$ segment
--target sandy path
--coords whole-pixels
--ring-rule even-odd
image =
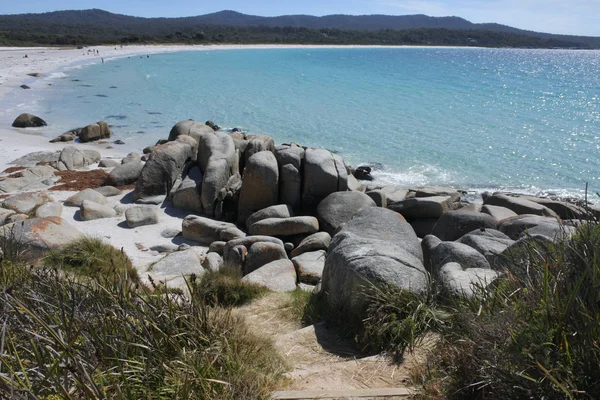
[[[353,340],[339,336],[336,332],[326,327],[323,322],[303,328],[297,321],[285,317],[285,305],[291,295],[287,293],[272,293],[247,305],[234,310],[236,314],[244,318],[248,326],[254,333],[271,338],[290,367],[287,377],[291,380],[290,386],[279,388],[286,391],[318,390],[339,391],[361,389],[402,388],[409,384],[409,370],[416,361],[421,359],[426,349],[422,348],[416,349],[414,353],[406,354],[403,364],[395,364],[388,356],[376,356],[364,357],[356,349]]]

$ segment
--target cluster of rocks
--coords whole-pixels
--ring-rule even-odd
[[[109,125],[107,121],[102,120],[84,127],[71,130],[60,135],[50,141],[51,143],[62,142],[67,142],[74,141],[77,137],[81,143],[110,138],[112,135]],[[22,128],[40,127],[47,126],[46,121],[39,117],[28,113],[23,113],[16,118],[12,124],[13,127]]]
[[[160,278],[227,268],[239,271],[246,281],[260,283],[276,291],[320,288],[332,306],[360,311],[366,303],[360,289],[368,284],[388,284],[418,293],[427,291],[431,275],[443,292],[451,296],[474,296],[502,274],[508,262],[513,262],[528,242],[550,243],[571,234],[581,220],[590,219],[590,211],[600,218],[600,209],[584,208],[570,203],[539,198],[498,193],[483,196],[483,204],[468,204],[461,200],[461,193],[452,188],[426,187],[405,189],[372,185],[369,168],[350,169],[338,155],[324,149],[304,147],[294,143],[276,146],[272,138],[265,135],[248,135],[238,131],[228,133],[192,120],[176,123],[167,139],[148,149],[143,156],[132,152],[121,161],[101,160],[98,152],[68,147],[54,154],[38,154],[49,166],[28,168],[18,183],[9,188],[0,181],[0,190],[11,192],[51,178],[54,168],[60,170],[80,169],[96,163],[110,170],[105,187],[85,190],[69,198],[63,205],[79,208],[79,217],[83,220],[115,217],[120,211],[106,204],[106,197],[121,193],[114,186],[136,184],[132,196],[139,205],[127,209],[124,216],[129,227],[158,223],[158,205],[166,204],[186,212],[181,227],[181,237],[205,247],[163,246],[158,250],[172,253],[150,267],[151,273]],[[26,235],[43,231],[39,226],[61,226],[59,206],[45,195],[22,194],[5,199],[0,219],[14,228],[18,219],[27,222]],[[86,131],[103,131],[100,123],[94,126]]]

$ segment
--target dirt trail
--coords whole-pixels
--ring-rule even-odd
[[[393,388],[407,387],[409,367],[424,354],[425,349],[419,349],[412,353],[407,353],[402,364],[393,364],[388,356],[376,356],[364,357],[357,350],[351,339],[341,337],[321,323],[302,328],[300,323],[287,316],[285,307],[292,295],[283,293],[272,293],[234,311],[245,319],[249,328],[258,335],[270,337],[289,365],[291,371],[287,374],[290,379],[290,384],[280,390],[323,390],[334,391],[360,389]]]

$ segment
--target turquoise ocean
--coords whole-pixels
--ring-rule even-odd
[[[266,133],[278,143],[296,142],[306,146],[323,147],[339,153],[351,165],[371,164],[376,167],[374,174],[379,182],[406,187],[421,185],[450,185],[475,192],[487,190],[508,190],[540,194],[583,196],[586,181],[590,186],[590,192],[600,191],[600,51],[526,50],[463,48],[296,48],[199,51],[114,59],[102,64],[71,67],[56,73],[37,84],[29,107],[48,121],[55,134],[102,119],[108,120],[117,139],[125,140],[127,149],[138,150],[168,136],[171,126],[182,119],[211,120],[225,128],[239,127],[251,133]]]

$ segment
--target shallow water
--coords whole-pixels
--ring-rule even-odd
[[[582,196],[585,183],[589,181],[591,191],[600,191],[600,51],[412,48],[287,49],[203,51],[125,58],[82,68],[68,69],[39,82],[31,107],[51,124],[57,133],[101,119],[108,119],[116,138],[125,141],[130,148],[141,148],[167,136],[172,125],[181,119],[212,120],[223,127],[240,127],[252,133],[265,133],[274,137],[276,143],[295,141],[304,145],[325,147],[341,154],[349,164],[380,163],[384,167],[374,173],[380,181],[405,186],[432,184],[452,185],[477,190],[500,189]]]

